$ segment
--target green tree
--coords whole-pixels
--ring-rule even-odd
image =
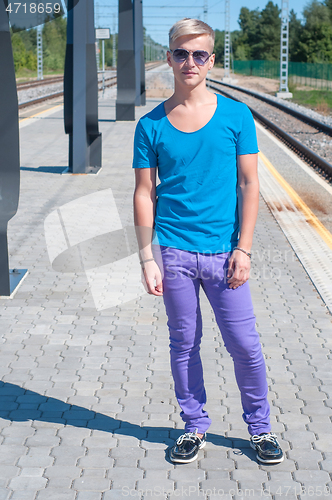
[[[233,45],[234,55],[235,59],[246,60],[252,58],[252,48],[255,43],[257,43],[257,32],[259,20],[259,13],[258,9],[250,10],[246,7],[241,7],[240,13],[238,22],[240,27],[240,33],[235,44],[233,40]]]
[[[112,67],[113,65],[113,38],[112,33],[110,39],[105,40],[105,66],[108,67]],[[115,46],[117,52],[117,40],[118,36],[116,33],[115,38]],[[117,54],[116,52],[116,56],[117,58]],[[101,47],[101,42],[100,45]]]
[[[12,41],[13,57],[14,61],[15,71],[17,71],[22,68],[25,67],[27,60],[27,52],[24,44],[20,35],[20,32],[15,32],[17,33],[12,33],[11,39]]]
[[[241,32],[238,30],[234,30],[231,34],[231,62],[238,57],[236,57],[236,51],[238,47],[238,40],[240,36]]]
[[[303,11],[304,23],[297,19],[294,9],[290,11],[289,24],[289,57],[291,61],[319,63],[320,62],[332,62],[332,0],[311,0]],[[280,31],[281,23],[279,6],[269,0],[264,8],[260,13],[257,9],[251,10],[246,7],[241,8],[238,22],[241,30],[236,36],[232,32],[232,39],[234,58],[240,60],[256,59],[261,60],[280,60]]]
[[[57,17],[57,18],[45,24],[43,28],[43,65],[45,69],[64,71],[64,65],[66,46],[66,19],[62,17]]]
[[[215,40],[214,51],[216,58],[215,60],[216,64],[224,64],[224,43],[225,31],[215,30]]]
[[[325,0],[325,4],[329,11],[330,20],[332,23],[332,0]]]
[[[269,1],[264,9],[260,13],[257,26],[257,32],[255,37],[257,41],[253,43],[251,52],[253,59],[270,60],[280,60],[280,31],[281,27],[280,14],[280,10],[277,4],[273,4],[273,2]]]
[[[31,29],[27,30],[23,30],[19,32],[26,49],[29,53],[30,50],[33,54],[34,53],[36,52],[37,38],[37,33],[36,29]]]
[[[63,71],[64,67],[64,63],[66,46],[66,18],[59,16],[53,20],[44,24],[43,29],[43,69]],[[15,67],[16,71],[25,68],[31,70],[36,70],[37,66],[37,30],[35,28],[27,30],[17,30],[11,34]]]
[[[303,28],[301,22],[297,17],[293,9],[289,13],[289,61],[296,61],[296,55],[299,49],[299,43],[301,36]]]
[[[315,63],[332,62],[332,28],[330,18],[331,13],[328,6],[316,0],[312,0],[312,2],[304,9],[303,14],[305,21],[303,28],[301,31],[299,42],[293,59],[297,61]]]
[[[26,62],[25,67],[30,70],[35,71],[37,68],[37,58],[36,54],[32,51],[28,51],[26,57]]]
[[[235,59],[244,60],[257,59],[274,60],[278,60],[280,56],[280,8],[270,0],[260,13],[257,9],[251,10],[246,7],[241,8],[238,22],[240,27],[240,32],[233,42],[234,54]]]

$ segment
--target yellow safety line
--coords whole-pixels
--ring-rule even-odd
[[[19,124],[20,123],[24,121],[38,116],[46,112],[57,108],[58,107],[63,106],[63,104],[59,104],[51,108],[49,108],[40,112],[25,118],[19,120]]]
[[[302,211],[305,216],[308,223],[313,226],[316,231],[322,238],[329,247],[332,250],[332,235],[326,228],[319,220],[306,204],[295,191],[279,173],[271,163],[262,152],[259,152],[259,156],[265,165],[274,177],[288,194],[291,198],[298,209]]]

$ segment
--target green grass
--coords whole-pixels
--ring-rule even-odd
[[[16,79],[18,82],[23,81],[27,81],[30,79],[37,79],[37,70],[30,70],[25,68],[19,69],[21,70],[16,71]],[[43,73],[44,76],[49,75],[59,75],[63,74],[63,71],[59,70],[49,70],[45,69],[44,68]]]
[[[324,90],[299,90],[292,88],[290,90],[293,94],[292,102],[308,107],[324,114],[324,113],[328,114],[332,112],[332,91]]]

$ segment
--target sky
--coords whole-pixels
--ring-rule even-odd
[[[183,17],[198,17],[204,21],[204,0],[182,0],[179,2],[176,0],[143,0],[143,23],[152,39],[164,45],[168,45],[168,31],[172,24]],[[231,31],[239,29],[238,20],[241,7],[246,7],[252,10],[256,8],[262,10],[266,5],[269,0],[230,0],[230,27]],[[213,29],[218,29],[223,30],[225,25],[225,0],[207,0],[208,10],[207,21]],[[117,16],[117,2],[114,0],[95,0],[97,18],[99,8],[99,25],[103,27],[110,27],[112,30],[113,22],[113,15]],[[294,9],[298,18],[302,19],[302,11],[309,0],[289,0],[289,10]],[[274,0],[281,8],[281,0]],[[96,25],[98,21],[96,18]]]

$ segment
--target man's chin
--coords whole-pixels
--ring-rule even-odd
[[[178,81],[182,84],[186,86],[192,86],[194,87],[201,83],[204,79],[196,77],[198,76],[196,75],[183,75]]]

